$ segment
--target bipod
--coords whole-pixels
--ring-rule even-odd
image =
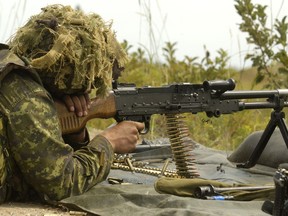
[[[288,133],[287,128],[284,121],[285,115],[284,111],[279,111],[275,110],[271,113],[271,117],[259,141],[251,155],[249,159],[245,163],[241,164],[237,164],[238,169],[239,168],[250,168],[254,166],[257,162],[268,142],[276,127],[277,127],[277,125],[281,132],[283,138],[288,149]]]

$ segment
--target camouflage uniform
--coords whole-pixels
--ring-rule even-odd
[[[59,200],[69,196],[78,195],[83,193],[96,184],[105,179],[108,174],[112,162],[113,152],[111,144],[102,136],[98,136],[91,140],[87,145],[76,151],[69,145],[65,143],[62,137],[60,126],[53,100],[50,95],[44,88],[37,74],[31,70],[18,58],[8,50],[3,48],[0,51],[0,111],[3,115],[4,123],[4,132],[12,159],[12,179],[9,183],[13,191],[18,193],[22,197],[27,195],[27,188],[33,188],[38,194],[47,196],[53,200]]]

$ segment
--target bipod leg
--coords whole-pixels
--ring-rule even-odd
[[[284,121],[285,115],[285,113],[283,113],[283,117],[280,119],[279,120],[278,126],[282,135],[282,136],[287,148],[288,148],[288,131],[286,125]]]
[[[238,169],[239,168],[250,168],[254,166],[257,162],[268,142],[276,127],[278,125],[280,129],[283,137],[287,146],[288,148],[288,139],[287,137],[288,133],[283,118],[285,117],[285,113],[281,111],[282,112],[276,111],[271,112],[271,117],[259,141],[251,155],[247,162],[243,164],[237,164]],[[285,134],[286,138],[284,138]]]

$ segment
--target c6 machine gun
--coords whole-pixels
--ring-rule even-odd
[[[76,132],[85,126],[88,120],[94,118],[113,118],[117,121],[131,120],[145,123],[145,130],[141,133],[147,133],[149,130],[151,116],[155,114],[174,115],[185,113],[189,113],[196,114],[200,112],[205,112],[208,117],[219,117],[223,114],[230,114],[247,109],[273,109],[270,120],[260,140],[247,163],[237,165],[241,167],[249,168],[255,165],[275,129],[278,125],[288,148],[288,133],[284,121],[285,115],[282,109],[288,106],[288,89],[249,91],[234,91],[235,83],[233,79],[227,80],[205,81],[201,84],[179,83],[158,87],[136,87],[132,84],[121,84],[115,83],[112,90],[107,98],[94,98],[91,107],[87,116],[81,117],[77,117],[74,112],[69,112],[63,103],[56,102],[56,106],[62,129],[63,134]],[[261,102],[257,99],[267,99]],[[247,98],[250,102],[244,102]]]

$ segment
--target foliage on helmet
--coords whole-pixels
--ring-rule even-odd
[[[28,60],[30,66],[37,70],[45,86],[51,93],[60,94],[70,94],[86,92],[92,88],[96,88],[96,94],[102,96],[106,94],[107,90],[111,88],[113,63],[122,68],[128,59],[125,52],[117,41],[114,33],[111,29],[111,23],[105,23],[101,17],[95,13],[87,14],[80,10],[73,10],[70,6],[56,5],[51,5],[41,9],[41,13],[30,18],[26,25],[19,29],[9,43],[12,51]]]

